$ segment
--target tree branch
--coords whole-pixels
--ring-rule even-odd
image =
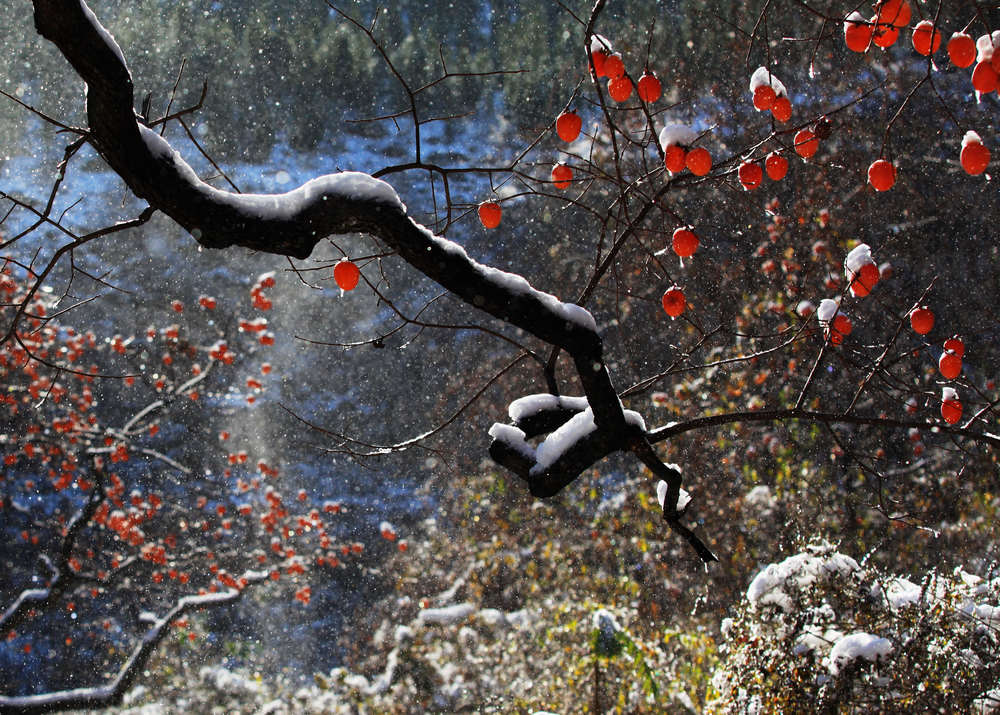
[[[203,183],[165,140],[138,122],[133,107],[133,83],[115,42],[78,0],[34,0],[36,28],[59,48],[87,84],[87,107],[93,145],[136,194],[178,222],[204,247],[221,248],[235,246],[301,258],[308,256],[319,241],[332,234],[366,233],[385,241],[408,263],[468,303],[571,353],[600,425],[619,429],[624,425],[618,401],[603,363],[603,346],[591,316],[584,310],[531,287],[522,278],[485,266],[470,258],[460,246],[430,233],[407,215],[406,209],[388,184],[351,172],[321,177],[283,195],[230,194]]]
[[[9,697],[0,695],[0,712],[21,715],[51,712],[57,710],[103,707],[120,703],[125,693],[133,684],[145,666],[146,662],[169,631],[168,626],[188,612],[208,607],[216,607],[234,602],[242,596],[243,590],[229,589],[223,592],[183,597],[161,618],[155,621],[132,652],[113,680],[105,685],[46,693],[38,695]],[[263,572],[248,572],[243,576],[249,584],[263,582],[268,576]]]

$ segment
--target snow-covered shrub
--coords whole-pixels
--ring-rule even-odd
[[[915,582],[862,565],[825,543],[767,566],[753,580],[735,618],[724,623],[719,665],[712,683],[718,695],[711,704],[716,712],[989,712],[990,696],[1000,682],[1000,575],[986,579],[958,570],[950,574],[928,573]]]

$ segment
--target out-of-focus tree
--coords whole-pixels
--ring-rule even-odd
[[[58,297],[46,292],[28,298],[31,271],[8,261],[0,282],[5,298],[4,317],[18,326],[0,351],[0,373],[4,380],[3,484],[5,608],[0,618],[7,645],[22,654],[22,666],[49,681],[65,673],[83,679],[71,662],[86,657],[94,666],[119,671],[110,684],[40,701],[39,707],[97,705],[132,684],[153,648],[174,629],[188,629],[188,612],[234,602],[247,588],[265,581],[288,583],[288,597],[308,605],[312,589],[303,575],[316,568],[339,570],[354,564],[365,544],[346,540],[335,523],[343,509],[339,501],[318,499],[314,489],[286,493],[280,469],[241,427],[240,404],[248,410],[281,375],[267,358],[275,339],[266,319],[274,273],[261,274],[243,306],[223,306],[215,296],[201,295],[193,306],[174,299],[161,313],[166,324],[148,326],[143,334],[98,339],[94,331],[72,327]],[[127,654],[123,664],[105,654],[118,648]],[[14,682],[18,674],[5,663],[5,681]]]

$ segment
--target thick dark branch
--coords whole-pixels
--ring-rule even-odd
[[[384,239],[409,263],[469,303],[523,328],[546,341],[600,360],[601,342],[592,326],[582,325],[572,318],[584,314],[524,285],[513,286],[510,277],[476,263],[453,243],[435,238],[410,218],[389,185],[350,172],[318,178],[289,193],[278,195],[233,195],[203,183],[165,140],[139,124],[134,113],[132,80],[120,57],[108,46],[113,41],[93,19],[87,19],[78,0],[35,0],[35,21],[41,34],[56,44],[88,85],[88,112],[94,145],[134,192],[178,222],[206,247],[224,248],[234,246],[302,258],[307,257],[319,241],[332,234],[366,233]]]
[[[677,509],[683,476],[675,466],[665,464],[657,455],[647,437],[641,418],[635,412],[626,412],[627,429],[616,431],[595,429],[593,415],[585,400],[551,395],[533,395],[511,404],[512,425],[495,424],[490,432],[493,440],[490,446],[491,457],[526,481],[532,494],[537,497],[551,497],[576,479],[585,469],[614,452],[630,450],[659,478],[668,484],[663,510],[663,518],[670,528],[684,538],[706,564],[718,560],[697,535],[681,522],[683,512]],[[527,440],[546,435],[538,447],[532,447]]]
[[[595,431],[578,440],[551,465],[540,469],[537,461],[523,451],[512,447],[510,442],[495,438],[489,449],[491,458],[526,481],[532,495],[541,498],[553,496],[576,479],[582,472],[598,461],[624,448],[624,440],[613,438],[608,432]]]
[[[662,512],[664,520],[673,531],[681,536],[695,551],[704,564],[720,561],[715,555],[691,529],[681,522],[682,511],[677,508],[680,497],[682,478],[680,471],[673,465],[664,464],[658,457],[646,439],[635,442],[633,449],[655,476],[663,480],[667,485],[667,492],[663,501]]]
[[[133,83],[115,42],[78,0],[34,0],[36,28],[61,50],[88,86],[88,113],[93,145],[136,194],[175,220],[206,247],[221,248],[235,246],[301,258],[307,257],[319,241],[332,234],[367,233],[387,242],[406,261],[464,301],[517,326],[573,355],[585,390],[593,405],[598,425],[618,431],[625,427],[620,406],[604,365],[602,343],[589,313],[530,287],[523,279],[480,265],[455,244],[435,236],[412,220],[390,186],[365,175],[350,173],[320,177],[285,195],[234,195],[204,184],[164,139],[138,122],[133,107]]]
[[[532,494],[538,497],[552,496],[576,479],[583,471],[601,459],[615,452],[628,450],[638,442],[645,444],[644,427],[640,416],[633,412],[623,413],[623,426],[619,429],[600,429],[594,411],[586,398],[542,394],[525,397],[510,404],[511,425],[495,424],[490,431],[493,441],[490,446],[491,457],[526,481]],[[546,435],[536,449],[527,442],[542,435]]]

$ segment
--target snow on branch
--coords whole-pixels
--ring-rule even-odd
[[[579,412],[585,409],[589,406],[585,397],[568,397],[543,393],[524,396],[513,401],[508,407],[508,414],[513,421],[518,422],[547,411],[566,409]]]
[[[70,557],[80,532],[88,526],[99,505],[106,496],[103,473],[96,473],[96,485],[86,502],[71,518],[65,528],[59,548],[59,552],[55,562],[45,553],[39,558],[51,573],[47,588],[24,589],[9,607],[0,614],[0,629],[7,630],[17,629],[29,618],[32,611],[46,606],[61,595],[77,581],[75,576],[69,566]]]
[[[143,125],[137,124],[141,137],[151,156],[161,161],[172,165],[176,174],[205,196],[206,200],[230,205],[239,213],[265,221],[293,220],[315,201],[335,200],[362,201],[383,204],[405,212],[406,208],[393,188],[386,182],[360,172],[347,171],[332,175],[325,175],[311,180],[294,190],[280,194],[236,194],[218,189],[202,181],[192,168],[168,142],[156,132]]]
[[[15,615],[33,604],[46,602],[51,597],[51,589],[46,588],[42,589],[27,589],[21,592],[11,605],[0,616],[0,626],[10,627],[6,625],[13,620]]]
[[[851,557],[835,551],[817,554],[804,552],[791,556],[779,563],[772,563],[755,576],[747,591],[747,599],[754,609],[775,606],[786,612],[791,612],[795,606],[794,601],[789,592],[790,587],[801,589],[806,588],[819,579],[831,577],[848,578],[860,568],[857,562]]]
[[[893,644],[888,639],[863,632],[857,632],[840,638],[833,646],[827,660],[829,671],[835,676],[845,669],[856,659],[862,658],[871,662],[877,662],[888,657],[894,651]]]
[[[509,405],[508,412],[513,424],[495,423],[488,433],[493,440],[489,451],[494,460],[512,470],[528,482],[534,496],[551,496],[575,479],[578,474],[598,460],[616,451],[628,450],[634,441],[644,441],[645,423],[640,413],[623,409],[620,402],[615,399],[622,414],[624,428],[620,430],[599,429],[587,397],[570,397],[547,394],[534,394],[517,399]],[[536,448],[527,440],[542,437]]]
[[[0,712],[23,715],[69,709],[102,707],[120,703],[126,692],[133,684],[150,656],[168,632],[168,627],[181,616],[191,611],[220,606],[234,602],[242,596],[244,590],[228,589],[220,592],[182,597],[163,617],[152,619],[152,624],[120,669],[114,679],[107,684],[27,696],[0,696]],[[256,571],[247,571],[243,576],[248,584],[258,583],[267,579],[267,573]]]
[[[551,496],[573,481],[582,470],[610,453],[627,447],[623,431],[599,430],[586,397],[565,397],[548,394],[537,394],[519,398],[510,404],[508,410],[513,424],[495,423],[490,429],[489,434],[493,440],[489,449],[492,458],[527,481],[532,494],[540,497]],[[537,448],[531,446],[527,441],[545,435]]]
[[[650,443],[643,418],[638,412],[622,409],[625,428],[619,431],[598,428],[586,398],[542,394],[523,397],[511,403],[508,410],[514,424],[495,423],[489,430],[492,441],[489,449],[491,457],[526,481],[532,494],[538,497],[552,496],[576,479],[583,471],[610,454],[620,451],[632,451],[660,480],[656,488],[665,523],[689,544],[705,564],[719,560],[696,534],[680,520],[689,504],[691,496],[681,488],[682,474],[676,465],[666,464],[657,456]],[[536,448],[528,440],[543,437]]]

